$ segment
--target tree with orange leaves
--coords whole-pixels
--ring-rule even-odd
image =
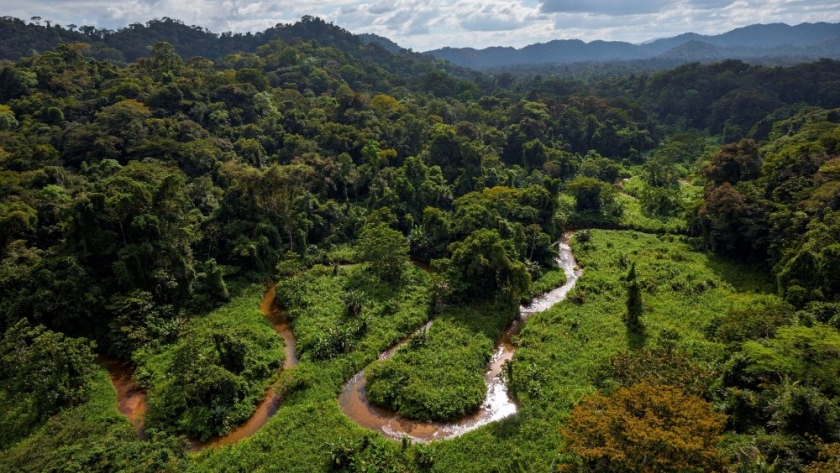
[[[633,386],[619,388],[608,396],[597,393],[586,398],[572,410],[567,426],[561,427],[560,432],[566,440],[565,450],[579,458],[578,471],[609,472],[693,472],[722,471],[722,460],[715,448],[722,436],[726,416],[713,411],[705,400],[668,385],[655,385],[645,381]],[[558,471],[575,471],[575,465],[567,464],[559,466]]]

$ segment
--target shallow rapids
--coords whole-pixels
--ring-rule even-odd
[[[559,257],[556,261],[566,274],[565,284],[533,300],[529,306],[520,306],[520,316],[502,336],[496,346],[496,351],[490,362],[484,377],[487,390],[484,403],[477,411],[453,422],[423,422],[407,419],[392,411],[375,406],[366,398],[364,370],[356,374],[345,386],[339,398],[339,403],[343,412],[352,420],[363,427],[378,431],[391,438],[398,439],[405,436],[417,441],[424,442],[458,436],[490,423],[503,419],[516,413],[518,408],[509,395],[505,379],[500,375],[505,363],[512,359],[515,349],[511,341],[531,314],[544,311],[564,299],[568,293],[575,285],[582,272],[576,269],[574,257],[568,244],[570,235],[565,235],[560,244]],[[388,359],[412,337],[409,337],[381,354],[379,359]],[[412,336],[430,327],[433,322],[429,322],[415,332]]]
[[[556,261],[566,274],[565,284],[533,300],[529,306],[520,306],[520,315],[502,335],[496,346],[496,351],[490,361],[484,377],[487,390],[484,402],[480,409],[454,422],[420,422],[404,418],[392,411],[375,406],[366,398],[364,370],[358,373],[346,383],[338,401],[342,410],[351,420],[363,427],[378,431],[391,438],[398,439],[406,436],[414,440],[423,442],[458,436],[490,423],[503,419],[516,413],[518,407],[508,394],[508,389],[504,377],[500,375],[506,362],[512,359],[515,349],[511,341],[531,314],[544,311],[565,298],[567,294],[575,285],[582,272],[575,269],[575,261],[568,243],[570,235],[566,235],[560,245],[559,257]],[[119,411],[128,417],[140,437],[145,439],[143,417],[149,407],[145,392],[130,380],[134,370],[130,365],[100,356],[99,362],[107,368],[116,391]],[[193,451],[235,443],[254,434],[267,423],[280,406],[281,398],[270,389],[251,418],[225,436],[211,438],[203,442],[196,439],[190,439],[190,446]],[[287,369],[298,364],[295,352],[295,337],[288,322],[275,303],[275,290],[273,286],[265,294],[261,303],[261,310],[278,334],[285,342],[285,360],[282,369]],[[390,358],[414,335],[433,326],[431,320],[418,329],[410,336],[380,354],[379,360]]]

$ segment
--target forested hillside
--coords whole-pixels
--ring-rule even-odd
[[[774,68],[729,61],[601,80],[480,74],[404,51],[394,54],[323,21],[308,18],[255,35],[216,36],[168,19],[111,32],[57,30],[52,44],[29,43],[36,52],[0,64],[0,471],[379,471],[384,472],[459,471],[834,471],[840,456],[840,386],[840,62],[829,60]],[[482,408],[486,366],[495,362],[513,401],[511,414],[445,440],[423,444],[421,432],[381,436],[348,417],[344,386],[365,376],[370,406],[415,422],[455,422]],[[132,388],[148,400],[144,419],[132,425],[115,393],[117,364],[127,370]],[[548,310],[520,317],[520,306],[559,286],[569,290]],[[266,422],[245,435],[234,434],[261,411]],[[505,364],[493,358],[502,339],[513,357]],[[157,42],[166,27],[182,33],[180,42]]]

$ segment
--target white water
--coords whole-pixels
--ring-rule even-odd
[[[389,437],[399,439],[405,436],[415,441],[425,442],[462,435],[483,426],[510,416],[517,412],[517,404],[509,397],[506,379],[501,374],[505,363],[512,359],[515,349],[510,338],[517,334],[521,326],[531,314],[547,310],[555,304],[564,300],[568,293],[575,285],[582,272],[576,269],[575,260],[568,243],[571,234],[566,234],[559,245],[559,257],[556,261],[566,274],[565,284],[533,300],[529,306],[520,306],[520,316],[503,335],[485,373],[486,394],[484,402],[480,409],[456,421],[447,423],[413,421],[402,417],[391,411],[374,406],[366,399],[364,371],[357,373],[345,386],[339,398],[339,402],[344,413],[359,425],[373,430],[377,430]],[[388,359],[411,338],[409,337],[382,353],[378,359]],[[431,327],[433,322],[429,322],[415,332],[412,336]]]

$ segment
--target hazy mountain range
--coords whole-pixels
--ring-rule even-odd
[[[477,70],[496,69],[516,66],[551,68],[573,67],[603,64],[614,68],[618,62],[644,69],[659,69],[689,62],[707,62],[729,59],[750,60],[754,62],[791,63],[825,58],[840,59],[840,23],[805,23],[795,26],[780,24],[754,25],[736,29],[720,35],[708,36],[691,33],[635,44],[624,42],[560,40],[534,44],[518,49],[510,47],[493,47],[482,49],[448,47],[419,54],[411,53],[417,60],[430,62],[433,58],[450,61],[453,65]],[[98,29],[93,27],[64,28],[57,24],[44,26],[9,17],[0,17],[0,59],[15,60],[32,54],[55,49],[59,43],[86,42],[92,46],[86,54],[99,59],[122,63],[149,56],[152,46],[159,41],[168,41],[184,59],[194,56],[216,59],[235,52],[251,52],[272,41],[317,40],[321,45],[335,47],[342,51],[351,50],[357,45],[373,43],[394,54],[405,52],[398,44],[387,38],[373,34],[354,34],[319,18],[305,17],[293,24],[280,24],[257,33],[215,33],[198,26],[189,26],[180,21],[169,18],[151,20],[145,24],[135,23],[117,30]]]
[[[659,39],[640,44],[612,41],[593,41],[588,43],[578,40],[559,40],[534,44],[518,49],[510,47],[492,47],[483,49],[446,47],[424,53],[462,66],[477,69],[486,69],[522,65],[539,65],[655,59],[691,61],[711,61],[724,59],[793,58],[808,60],[823,58],[840,59],[840,23],[805,23],[794,26],[779,23],[763,25],[753,25],[733,30],[723,34],[710,36],[693,33],[686,33],[674,37]]]

